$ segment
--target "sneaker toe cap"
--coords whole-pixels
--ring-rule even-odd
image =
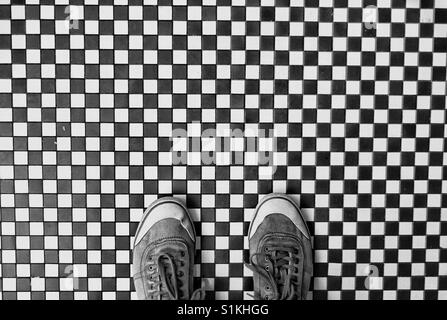
[[[143,220],[135,236],[135,246],[142,240],[149,230],[155,226],[160,225],[158,223],[164,220],[171,219],[185,229],[188,235],[192,241],[195,241],[195,234],[193,225],[191,220],[186,210],[183,206],[176,202],[167,201],[159,204],[149,209],[145,212]],[[165,230],[165,234],[169,234],[169,230]]]
[[[311,239],[305,222],[301,215],[299,209],[295,203],[290,199],[283,197],[273,197],[261,203],[258,207],[254,218],[250,227],[249,234],[249,239],[253,237],[256,232],[266,218],[274,214],[280,214],[292,222],[295,227],[308,239]],[[272,224],[272,228],[277,229]]]

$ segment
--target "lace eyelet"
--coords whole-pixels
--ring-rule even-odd
[[[185,255],[185,251],[180,251],[181,256],[184,257]]]
[[[267,265],[265,265],[265,270],[268,271],[269,271],[269,266]]]
[[[270,287],[267,285],[266,287],[265,285],[265,290],[268,291],[270,291]]]
[[[266,294],[266,296],[264,296],[264,300],[269,300],[269,298]]]
[[[180,271],[177,273],[178,277],[183,277],[184,275],[183,271]]]
[[[269,248],[268,247],[264,247],[264,251],[267,252],[269,252]]]

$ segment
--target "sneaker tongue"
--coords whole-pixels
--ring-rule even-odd
[[[173,258],[173,261],[175,270],[173,270],[171,264],[167,261],[164,262],[162,266],[165,270],[166,285],[170,287],[169,289],[164,287],[162,283],[162,290],[166,292],[169,290],[173,293],[177,290],[178,299],[189,299],[189,294],[187,290],[188,286],[185,280],[185,275],[186,273],[185,266],[181,266],[181,260]]]
[[[268,238],[264,243],[262,248],[266,253],[265,249],[272,250],[283,255],[288,256],[289,252],[296,253],[296,249],[300,254],[300,247],[297,239],[287,235],[279,234],[281,235],[273,235]]]
[[[290,270],[284,267],[290,264],[289,259],[283,259],[292,255],[294,258],[292,263],[298,270],[297,274],[302,274],[303,270],[302,260],[302,251],[296,238],[285,235],[276,235],[268,238],[263,244],[262,249],[268,258],[269,257],[272,261],[274,269],[275,267],[274,274],[275,282],[276,282],[280,296],[285,289],[291,289],[289,288],[285,288],[287,277],[288,279],[288,285],[296,286],[296,291],[301,291],[301,280],[300,276],[290,275],[291,272],[296,273],[296,270]]]
[[[175,245],[171,245],[171,246],[163,248],[163,252],[158,252],[155,256],[159,257],[159,268],[164,270],[157,270],[161,281],[161,290],[164,294],[163,296],[168,299],[171,299],[169,292],[173,295],[177,294],[178,299],[184,300],[185,299],[189,299],[189,291],[188,272],[187,268],[188,264],[186,260],[188,259],[187,253],[185,249]],[[160,278],[164,277],[164,279]]]

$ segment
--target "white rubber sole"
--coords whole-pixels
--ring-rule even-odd
[[[306,222],[299,207],[293,199],[289,196],[285,194],[277,193],[272,193],[263,197],[260,202],[256,205],[255,213],[249,226],[248,234],[250,236],[253,223],[257,215],[260,206],[271,199],[280,198],[284,199],[290,202],[296,209],[306,228],[307,233],[306,236],[309,239],[311,239],[310,231],[309,230]]]
[[[163,197],[158,199],[151,203],[151,205],[146,209],[135,233],[134,238],[133,246],[135,247],[135,241],[138,237],[138,235],[146,219],[150,214],[150,213],[156,206],[169,202],[174,203],[182,207],[193,228],[192,227],[193,233],[193,242],[195,242],[196,236],[196,232],[195,230],[193,221],[185,205],[179,200],[173,197]]]

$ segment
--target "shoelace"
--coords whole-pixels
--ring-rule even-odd
[[[149,295],[154,298],[167,297],[172,300],[180,300],[179,290],[183,284],[177,277],[184,275],[181,270],[178,274],[176,270],[176,265],[172,257],[168,254],[160,254],[157,258],[154,263],[149,262],[147,267],[149,272],[148,277],[153,283],[150,288]],[[192,293],[191,300],[203,300],[205,296],[205,292],[203,288],[199,288]]]
[[[298,257],[296,249],[283,247],[266,247],[264,253],[255,253],[250,258],[250,264],[246,264],[247,267],[266,281],[267,285],[265,289],[273,292],[273,300],[291,300],[294,298],[299,275],[298,270]],[[259,299],[263,298],[268,299],[268,296],[260,297],[256,292],[254,298]],[[264,266],[261,265],[260,261],[264,261]],[[253,259],[257,256],[256,263]]]

